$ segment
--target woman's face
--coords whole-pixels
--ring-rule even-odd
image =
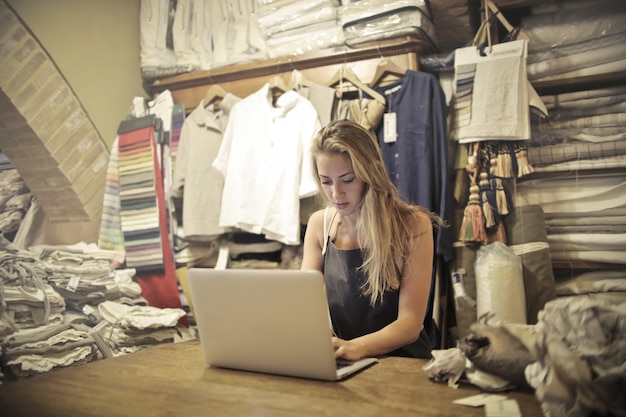
[[[318,173],[322,186],[322,190],[326,197],[335,207],[342,216],[349,216],[355,213],[361,202],[365,188],[365,183],[357,178],[354,172],[351,161],[346,156],[339,154],[321,154],[316,157],[316,162]]]

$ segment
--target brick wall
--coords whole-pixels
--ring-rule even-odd
[[[83,108],[64,78],[46,52],[5,2],[0,1],[0,95],[0,147],[23,178],[51,222],[88,221],[98,219],[101,213],[106,171],[109,155],[108,150]]]

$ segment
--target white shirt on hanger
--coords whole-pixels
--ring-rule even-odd
[[[212,165],[224,174],[224,184],[219,225],[223,227],[235,227],[251,233],[263,234],[269,239],[292,245],[300,244],[300,223],[299,208],[300,198],[311,196],[317,192],[317,185],[314,179],[310,159],[310,148],[313,137],[321,127],[317,113],[311,102],[294,91],[287,91],[278,98],[274,107],[269,84],[265,84],[260,90],[243,99],[234,106],[217,156]]]

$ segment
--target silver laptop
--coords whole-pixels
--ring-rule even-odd
[[[337,361],[334,357],[334,349],[332,345],[332,329],[322,273],[317,271],[248,269],[222,269],[190,268],[188,275],[194,313],[205,361],[210,366],[324,380],[339,380],[377,362],[377,358],[367,358],[355,362]]]

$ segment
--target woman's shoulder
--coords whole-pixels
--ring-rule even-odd
[[[421,234],[428,231],[432,231],[434,226],[437,222],[435,216],[427,210],[422,207],[418,206],[413,206],[406,219],[409,226],[413,232],[413,235]]]
[[[309,219],[308,224],[315,223],[323,222],[324,213],[326,212],[327,208],[323,208],[317,210],[310,215]]]
[[[326,212],[327,222],[329,222],[333,212],[333,208],[322,208],[312,213],[307,224],[307,229],[312,228],[320,233],[323,233],[324,223],[324,217]]]

